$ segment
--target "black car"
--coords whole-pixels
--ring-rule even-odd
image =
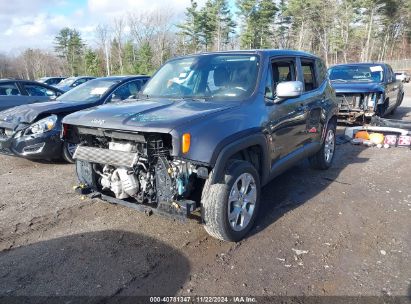
[[[394,112],[396,108],[401,105],[404,95],[403,85],[396,77],[390,65],[383,63],[354,63],[350,64],[343,64],[334,66],[329,69],[329,77],[333,87],[335,89],[339,106],[339,121],[351,123],[357,122],[364,122],[375,115],[383,117]]]
[[[43,102],[58,97],[65,92],[54,87],[33,81],[23,80],[6,79],[2,79],[0,82],[0,111],[13,107],[21,105],[35,103],[39,102]]]
[[[114,77],[99,78],[92,80],[71,90],[58,98],[54,101],[21,106],[9,109],[0,113],[0,153],[18,156],[31,159],[56,159],[62,157],[68,161],[72,161],[73,146],[66,144],[60,139],[61,127],[61,120],[65,116],[76,111],[92,107],[106,103],[112,103],[126,99],[135,96],[148,79],[148,76],[118,76]]]
[[[330,85],[325,64],[320,58],[304,52],[284,50],[256,50],[209,53],[177,58],[166,63],[152,78],[141,93],[139,100],[118,105],[105,105],[68,115],[63,121],[64,128],[63,137],[70,143],[78,145],[73,156],[76,161],[77,174],[82,186],[77,189],[83,194],[92,192],[92,196],[147,212],[167,213],[176,216],[195,216],[203,222],[207,231],[216,238],[237,242],[249,231],[256,219],[261,193],[259,188],[307,156],[315,169],[326,169],[331,166],[335,150],[335,134],[338,109],[334,92]]]
[[[67,78],[65,77],[44,77],[37,79],[37,82],[43,83],[49,85],[56,85],[62,81],[63,80]]]

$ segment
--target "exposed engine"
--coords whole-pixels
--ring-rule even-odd
[[[379,104],[381,95],[377,93],[347,93],[343,94],[337,94],[337,98],[339,105],[339,117],[346,117],[346,122],[353,122],[360,118],[370,117],[374,115],[376,110],[377,104]]]
[[[155,204],[161,202],[168,202],[189,197],[193,189],[197,171],[196,167],[189,162],[170,158],[170,142],[165,141],[161,136],[145,136],[144,141],[130,141],[89,135],[83,139],[83,143],[77,149],[74,155],[74,159],[85,161],[92,164],[92,171],[96,175],[95,182],[98,189],[103,192],[112,192],[117,199],[135,200],[139,203]]]

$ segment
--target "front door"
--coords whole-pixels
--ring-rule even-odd
[[[268,124],[266,129],[269,137],[272,163],[280,159],[287,157],[291,153],[302,147],[302,132],[305,128],[304,110],[303,99],[300,97],[283,100],[278,102],[275,95],[277,85],[281,82],[288,81],[295,81],[297,77],[296,61],[295,58],[285,58],[273,60],[269,69],[266,81],[266,88],[265,92],[266,100],[266,107],[268,119]]]

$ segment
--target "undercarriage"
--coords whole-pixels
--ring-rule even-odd
[[[185,217],[190,216],[199,206],[198,193],[208,174],[208,168],[182,159],[177,159],[171,156],[172,146],[171,135],[150,133],[144,134],[116,132],[84,128],[77,128],[73,142],[79,144],[73,156],[77,163],[77,173],[80,183],[78,190],[83,194],[88,194],[94,197],[99,197],[110,202],[124,205],[138,209],[147,213],[156,212],[178,215]]]

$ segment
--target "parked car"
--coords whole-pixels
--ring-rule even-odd
[[[72,77],[66,78],[60,82],[56,85],[54,86],[56,87],[65,92],[66,92],[77,86],[78,86],[90,80],[95,79],[95,77],[85,76],[81,76],[79,77]]]
[[[260,202],[260,187],[303,158],[309,157],[314,168],[326,169],[331,166],[334,154],[337,111],[334,92],[329,84],[326,67],[321,59],[305,52],[278,50],[258,50],[200,54],[174,59],[165,64],[150,80],[137,101],[118,105],[106,105],[74,113],[64,118],[63,138],[77,147],[74,155],[80,187],[79,192],[144,211],[166,213],[183,217],[196,215],[201,217],[209,234],[222,240],[235,241],[242,239],[254,224]]]
[[[409,83],[410,81],[411,75],[404,71],[397,71],[396,73],[395,71],[396,78],[398,81]]]
[[[397,81],[391,66],[384,63],[355,63],[351,64],[343,64],[334,66],[329,69],[329,77],[336,94],[339,105],[339,120],[347,123],[364,122],[374,115],[382,117],[394,112],[395,110],[402,102],[404,95],[403,87],[401,82]]]
[[[49,85],[56,85],[62,81],[63,80],[67,78],[65,77],[44,77],[37,79],[37,82],[43,83]]]
[[[72,162],[72,155],[74,146],[66,144],[60,139],[61,127],[61,119],[69,113],[107,103],[113,103],[136,95],[148,78],[147,76],[115,76],[117,77],[98,78],[81,85],[57,98],[56,101],[20,106],[0,112],[0,153],[18,156],[30,159],[56,159],[62,156],[67,161]]]
[[[15,106],[40,102],[44,102],[57,97],[64,93],[62,90],[47,85],[32,81],[25,80],[5,79],[0,79],[0,111],[2,111]]]

